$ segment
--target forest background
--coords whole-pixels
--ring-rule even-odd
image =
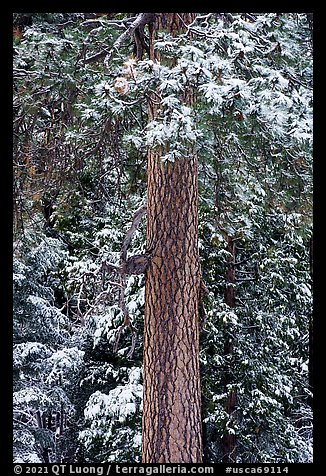
[[[199,251],[202,274],[207,291],[200,308],[200,354],[205,462],[219,462],[236,458],[237,462],[312,462],[312,370],[311,366],[312,334],[312,22],[310,14],[236,14],[200,13],[176,35],[165,26],[157,32],[154,46],[163,61],[150,60],[150,31],[147,24],[116,44],[139,14],[18,13],[13,16],[14,68],[14,457],[16,462],[140,462],[143,352],[144,274],[127,274],[120,282],[112,265],[119,266],[121,248],[135,214],[146,201],[148,151],[165,149],[161,158],[166,167],[186,157],[190,146],[198,156],[199,226]],[[145,253],[146,221],[144,217],[133,235],[128,250],[131,256]],[[155,92],[160,112],[150,121],[148,112]],[[194,100],[186,105],[183,91],[192,91]]]

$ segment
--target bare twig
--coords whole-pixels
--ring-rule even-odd
[[[126,262],[127,254],[127,250],[131,241],[132,237],[134,233],[138,227],[143,216],[145,215],[146,211],[146,203],[139,207],[135,212],[131,226],[127,232],[122,245],[120,255],[120,264]]]
[[[83,326],[86,319],[91,313],[103,300],[107,296],[112,294],[111,287],[113,286],[119,288],[119,305],[124,317],[123,323],[119,327],[116,332],[114,347],[113,348],[116,353],[120,338],[124,329],[128,328],[131,332],[132,337],[131,346],[126,358],[131,358],[135,348],[137,337],[136,329],[132,323],[126,303],[125,297],[126,279],[127,274],[143,274],[149,262],[149,258],[146,254],[140,255],[135,255],[127,259],[127,251],[133,236],[141,221],[146,212],[146,202],[135,211],[131,225],[126,234],[122,244],[120,255],[119,265],[117,265],[103,261],[101,265],[97,271],[88,271],[83,274],[82,281],[78,295],[77,302],[77,314]],[[105,272],[114,273],[119,277],[118,281],[106,281],[107,289],[100,292],[96,297],[92,304],[88,303],[90,306],[86,313],[82,315],[80,307],[80,303],[83,299],[81,297],[85,282],[87,276],[94,278],[101,273]]]
[[[138,274],[139,269],[143,272],[148,263],[148,258],[144,255],[137,255],[127,260],[127,251],[133,235],[138,227],[142,218],[146,212],[146,203],[137,209],[133,217],[132,223],[126,234],[122,244],[120,255],[120,267],[124,271],[120,276],[119,306],[123,313],[124,317],[123,324],[118,329],[116,335],[114,347],[114,352],[116,352],[118,347],[119,341],[122,333],[125,328],[129,328],[132,334],[132,340],[131,347],[127,355],[127,358],[131,358],[135,349],[137,335],[136,330],[131,321],[125,298],[126,278],[126,274],[131,274],[131,272],[135,272]]]
[[[98,294],[94,303],[88,310],[83,317],[83,323],[84,323],[86,318],[91,312],[101,301],[104,296],[111,295],[111,291],[109,287],[105,290]],[[119,287],[119,284],[118,283],[114,283],[117,284]]]
[[[245,18],[252,22],[256,22],[257,21],[257,17],[254,15],[250,13],[245,13],[243,14],[244,18]]]
[[[120,48],[125,41],[133,35],[136,29],[150,22],[155,18],[155,14],[151,13],[139,13],[134,21],[130,25],[127,30],[122,33],[113,44],[110,50],[105,50],[96,54],[85,59],[85,64],[93,63],[94,62],[106,58],[107,63],[111,58],[113,53]]]
[[[133,325],[131,321],[129,313],[125,300],[125,292],[126,280],[125,275],[120,277],[121,288],[119,295],[119,306],[122,311],[124,316],[124,320],[121,326],[117,330],[115,338],[114,348],[113,349],[115,353],[118,348],[119,341],[122,333],[125,328],[130,328],[132,335],[132,342],[131,347],[128,353],[127,357],[130,358],[132,357],[134,350],[137,336],[136,329]]]

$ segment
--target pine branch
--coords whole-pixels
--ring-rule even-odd
[[[144,25],[153,21],[156,15],[152,13],[139,13],[136,18],[127,29],[127,30],[122,33],[113,44],[110,50],[105,50],[98,53],[85,59],[84,63],[87,64],[95,62],[102,59],[106,57],[107,63],[111,58],[114,52],[118,50],[123,44],[123,43],[133,35],[136,29]]]
[[[146,213],[147,206],[146,203],[137,209],[134,215],[131,227],[129,229],[127,232],[122,245],[120,255],[120,262],[121,264],[125,262],[126,262],[127,252],[127,250],[130,244],[132,237],[139,225],[142,218]]]

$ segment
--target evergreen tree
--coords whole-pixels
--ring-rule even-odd
[[[312,233],[312,15],[292,13],[200,14],[37,14],[14,14],[14,199],[15,222],[14,302],[14,375],[15,461],[141,461],[141,410],[144,403],[144,459],[200,460],[201,444],[197,440],[185,457],[174,452],[154,421],[147,424],[152,401],[147,392],[158,392],[163,379],[149,381],[149,364],[155,356],[157,368],[178,384],[181,373],[199,383],[197,363],[194,372],[172,373],[164,363],[180,334],[177,327],[160,331],[160,315],[174,315],[174,270],[191,268],[186,282],[194,282],[191,290],[180,288],[182,308],[190,310],[191,343],[183,351],[187,363],[198,357],[196,321],[199,313],[202,409],[194,392],[187,411],[196,407],[203,418],[204,460],[208,462],[312,462],[311,364],[308,360],[312,332],[310,248]],[[179,268],[174,266],[184,236],[192,236],[191,243]],[[197,160],[199,211],[198,223],[199,257],[196,250],[196,188]],[[146,435],[156,434],[161,447],[155,454],[146,443]],[[168,385],[159,402],[167,411],[170,407]],[[143,337],[145,346],[144,386],[142,391]],[[144,214],[147,193],[147,244]],[[154,269],[154,261],[162,258],[160,267]],[[156,289],[154,283],[170,281]],[[176,418],[186,414],[179,407]],[[173,250],[172,237],[180,246]]]

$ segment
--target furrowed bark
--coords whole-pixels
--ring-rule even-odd
[[[197,180],[198,168],[196,155],[190,153],[190,158],[181,159],[172,164],[163,165],[157,152],[151,151],[148,156],[147,236],[147,247],[150,258],[145,274],[144,370],[143,430],[142,462],[147,463],[200,463],[202,459],[202,443],[199,356],[198,305],[201,279],[198,252],[198,214],[197,210],[198,188]],[[158,14],[156,26],[163,26],[175,34],[181,23],[192,21],[192,14]],[[150,109],[150,119],[155,118],[155,107]],[[154,52],[151,44],[150,51]]]
[[[197,161],[196,157],[179,161],[165,168],[160,162],[160,158],[151,153],[149,158],[148,181],[148,219],[147,238],[148,246],[151,251],[151,262],[146,272],[144,350],[144,389],[143,462],[169,462],[173,463],[190,462],[200,462],[202,455],[200,397],[198,308],[198,302],[200,287],[200,274],[197,243],[198,237],[197,210]]]

